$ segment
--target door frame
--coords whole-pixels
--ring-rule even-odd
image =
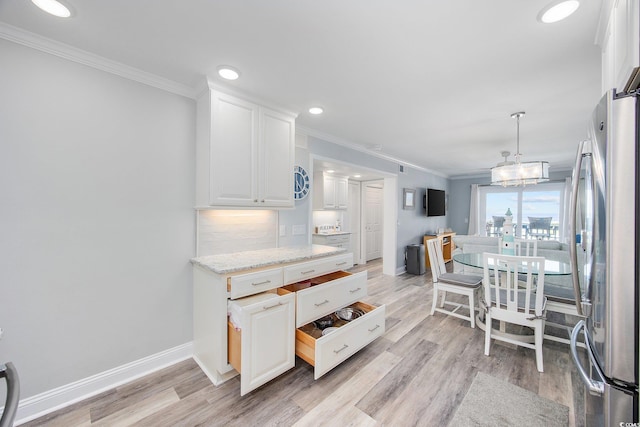
[[[365,171],[378,176],[384,180],[383,201],[383,274],[395,276],[397,273],[397,226],[398,208],[397,181],[397,175],[379,170],[342,161],[334,158],[312,154],[310,154],[309,166],[311,176],[314,177],[314,160],[322,160],[343,165],[356,171]],[[310,202],[308,216],[308,224],[313,224],[313,208]],[[361,247],[361,258],[364,251],[362,245]],[[391,241],[391,245],[386,243]],[[361,195],[361,204],[362,202],[362,193]],[[361,240],[362,238],[362,229],[361,231]]]

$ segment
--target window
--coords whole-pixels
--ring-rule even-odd
[[[562,240],[563,232],[564,205],[563,200],[565,189],[565,183],[544,183],[526,187],[508,187],[484,186],[479,188],[479,202],[478,229],[480,235],[489,236],[501,236],[505,213],[510,209],[513,216],[514,230],[514,237],[558,240]]]

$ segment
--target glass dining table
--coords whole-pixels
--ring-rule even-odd
[[[549,284],[551,286],[545,286],[544,292],[548,299],[547,304],[547,311],[555,311],[566,314],[577,315],[577,311],[575,311],[575,302],[573,296],[573,289],[568,287],[561,287]],[[545,277],[552,276],[556,277],[563,276],[570,276],[572,273],[571,264],[567,262],[545,259],[544,273]],[[483,253],[460,253],[453,256],[453,261],[463,265],[483,269]],[[513,339],[529,341],[534,337],[526,336],[506,334],[501,324],[500,330],[494,332],[509,336]],[[551,340],[568,344],[568,339],[550,335],[545,333],[544,337]],[[480,329],[484,330],[483,311],[480,310],[476,319],[476,323]],[[566,325],[557,325],[547,321],[547,324],[566,328]],[[489,258],[490,265],[492,265],[493,259]],[[527,272],[523,265],[523,273]],[[537,275],[537,271],[532,274]],[[498,266],[499,271],[502,268]]]
[[[547,259],[545,259],[544,272],[545,276],[564,276],[572,274],[570,263]],[[483,267],[483,253],[462,253],[453,255],[453,260],[463,265],[474,267],[482,269]],[[493,259],[489,258],[489,264],[493,267],[492,260]],[[526,273],[526,268],[523,267],[522,273]],[[500,271],[500,266],[497,267]],[[537,275],[537,272],[533,274]]]

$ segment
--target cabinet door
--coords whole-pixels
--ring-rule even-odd
[[[348,179],[342,178],[336,178],[335,183],[335,207],[338,209],[347,209],[348,195]]]
[[[254,304],[244,307],[242,312],[241,351],[241,396],[264,384],[295,366],[295,294],[291,293],[283,296]]]
[[[335,177],[325,175],[323,178],[323,207],[326,209],[332,209],[336,207],[336,181]]]
[[[219,92],[212,92],[211,135],[210,166],[209,174],[210,184],[210,204],[228,206],[255,206],[257,198],[257,178],[258,152],[257,139],[258,109],[256,105]]]
[[[259,166],[258,195],[259,204],[268,206],[281,207],[293,207],[294,203],[293,196],[293,182],[295,125],[292,117],[262,108],[259,143]]]

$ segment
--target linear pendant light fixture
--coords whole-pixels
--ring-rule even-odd
[[[505,152],[502,153],[505,157],[505,161],[491,169],[492,185],[511,186],[524,186],[528,184],[535,184],[547,181],[549,180],[548,172],[549,164],[545,161],[521,162],[520,159],[521,155],[519,149],[519,122],[521,117],[525,115],[525,112],[512,113],[511,118],[516,118],[517,122],[517,142],[515,158],[515,162],[510,162],[506,160],[509,153]]]

